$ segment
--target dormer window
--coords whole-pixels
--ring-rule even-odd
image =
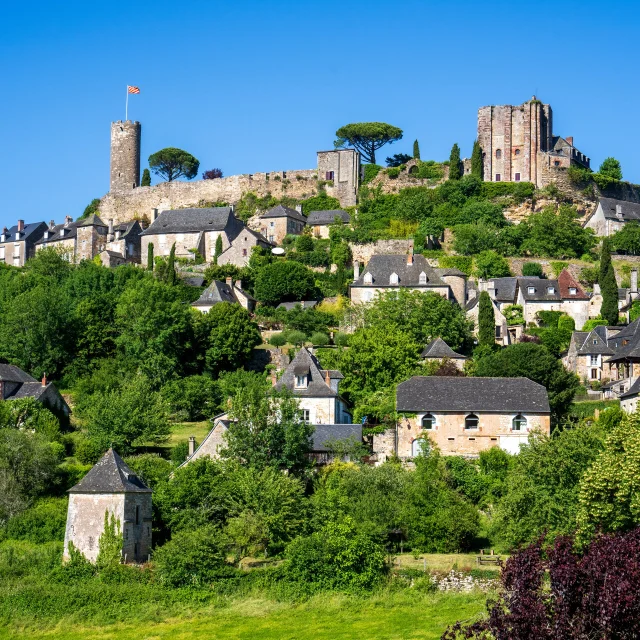
[[[535,287],[531,286],[530,286],[527,288],[528,294],[535,294]]]
[[[397,274],[395,272],[391,274],[390,279],[390,284],[395,285],[396,285],[399,283],[399,279]]]
[[[296,375],[295,378],[295,388],[301,389],[302,388],[307,388],[307,384],[308,376],[306,375]]]
[[[419,284],[427,284],[427,276],[425,272],[424,271],[420,273],[419,278]]]
[[[372,277],[371,273],[366,273],[363,279],[365,284],[372,284]]]
[[[549,287],[547,287],[547,294],[551,295],[555,294],[555,288],[551,286]]]
[[[575,287],[569,287],[569,295],[577,295],[577,288]]]

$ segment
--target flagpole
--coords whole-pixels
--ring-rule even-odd
[[[129,96],[128,85],[126,88],[126,98],[125,117],[125,123],[128,119],[128,94]]]

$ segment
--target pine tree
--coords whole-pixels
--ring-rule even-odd
[[[141,186],[151,186],[151,179],[150,172],[148,168],[145,168],[142,175]]]
[[[474,141],[472,154],[471,161],[471,174],[475,176],[481,180],[483,179],[483,166],[482,149],[480,146],[478,140]]]
[[[223,248],[222,236],[220,234],[216,239],[215,245],[214,256],[214,264],[218,265],[218,257],[221,255]]]
[[[459,180],[461,177],[461,164],[460,151],[459,147],[456,142],[452,148],[450,156],[449,167],[449,180]]]
[[[608,238],[605,238],[602,243],[600,262],[599,283],[603,300],[601,310],[601,316],[606,319],[608,325],[617,325],[619,316],[618,309],[618,291],[615,273],[611,260],[610,248]]]
[[[484,345],[491,346],[495,344],[495,315],[493,306],[489,294],[484,290],[480,295],[479,299],[478,332],[478,342],[480,346]]]
[[[416,139],[413,144],[413,158],[419,160],[420,160],[420,152],[418,140]]]
[[[175,243],[173,243],[168,259],[167,263],[166,276],[166,280],[167,284],[171,285],[175,285],[177,281],[177,276],[175,268]]]
[[[152,242],[149,242],[147,250],[147,268],[149,271],[153,271],[154,267],[154,246]]]

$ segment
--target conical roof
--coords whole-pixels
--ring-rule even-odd
[[[466,359],[466,356],[456,353],[447,345],[445,341],[438,337],[426,346],[421,355],[424,358],[435,358],[440,359],[444,358],[459,359]]]
[[[82,480],[67,492],[72,493],[151,493],[152,490],[145,485],[125,463],[122,459],[111,447]]]
[[[79,222],[77,226],[97,226],[108,227],[99,217],[96,213],[90,215],[86,218]]]

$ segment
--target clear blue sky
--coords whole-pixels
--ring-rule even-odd
[[[423,159],[446,159],[454,141],[467,157],[475,135],[477,107],[490,104],[519,104],[535,95],[554,108],[554,134],[573,135],[576,146],[590,157],[595,168],[609,154],[621,160],[625,178],[640,183],[639,130],[640,85],[638,81],[640,13],[637,2],[479,2],[475,1],[439,2],[359,0],[240,2],[201,1],[179,2],[85,2],[7,2],[0,23],[0,54],[3,92],[0,102],[0,224],[13,225],[17,219],[61,221],[65,213],[77,217],[92,198],[102,196],[109,187],[109,122],[123,118],[126,84],[139,85],[142,94],[130,97],[130,117],[141,121],[143,167],[149,154],[168,145],[183,148],[201,159],[201,170],[220,166],[226,174],[315,167],[315,151],[332,148],[336,128],[352,121],[385,121],[404,129],[405,139],[382,150],[381,159],[394,152],[410,152],[414,137],[419,139]]]

